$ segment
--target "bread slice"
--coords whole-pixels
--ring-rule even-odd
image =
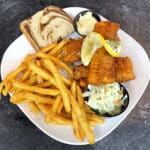
[[[25,20],[20,23],[20,29],[26,37],[31,44],[35,49],[37,51],[38,51],[50,44],[54,42],[58,42],[60,40],[64,38],[68,35],[74,31],[72,18],[65,12],[60,8],[55,6],[49,6],[33,15],[31,18]]]
[[[29,19],[27,20],[22,21],[20,25],[20,29],[26,37],[30,43],[35,49],[37,51],[41,50],[40,49],[40,48],[38,44],[34,39],[31,34],[30,28],[28,24],[29,23]]]
[[[55,6],[49,6],[45,8],[44,11],[44,15],[50,12],[55,12],[63,15],[67,17],[70,21],[71,22],[72,22],[72,18],[64,11],[60,8]]]

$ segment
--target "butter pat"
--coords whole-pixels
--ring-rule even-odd
[[[79,20],[77,23],[77,29],[79,33],[83,35],[87,35],[94,30],[94,27],[97,22],[96,18],[92,16],[92,12],[87,12],[83,15],[84,16],[80,15]]]

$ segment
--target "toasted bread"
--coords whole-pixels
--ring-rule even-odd
[[[64,11],[60,8],[55,6],[50,6],[36,13],[31,17],[30,18],[25,20],[20,23],[20,29],[26,37],[31,44],[35,49],[37,51],[38,51],[43,48],[54,42],[58,42],[60,40],[64,38],[72,32],[74,31],[72,18]]]
[[[28,24],[29,22],[29,20],[25,20],[23,21],[22,21],[20,25],[20,29],[26,37],[31,44],[35,49],[37,51],[41,50],[40,49],[40,46],[39,48],[38,44],[34,39],[31,34],[30,28]]]

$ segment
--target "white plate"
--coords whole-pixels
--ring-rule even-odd
[[[119,37],[120,37],[123,44],[123,51],[122,55],[125,56],[129,56],[132,60],[134,68],[134,72],[136,77],[136,79],[125,84],[130,96],[130,102],[128,107],[124,113],[118,116],[111,118],[105,118],[105,123],[102,125],[98,125],[94,128],[93,129],[95,135],[96,141],[99,141],[113,131],[127,116],[135,106],[141,97],[144,92],[144,91],[148,84],[150,75],[150,63],[147,55],[145,51],[134,39],[124,32],[125,31],[120,30],[119,33]],[[83,142],[76,140],[73,134],[72,129],[71,127],[62,126],[58,126],[49,124],[46,124],[44,121],[43,114],[37,115],[35,115],[32,113],[27,105],[23,104],[24,105],[18,105],[18,106],[27,117],[41,130],[46,134],[51,137],[58,141],[69,144],[76,145],[83,145],[88,144],[87,139]],[[17,67],[23,59],[28,53],[33,53],[34,51],[32,47],[25,37],[22,35],[16,39],[8,48],[4,54],[1,65],[1,72],[2,78],[4,78],[6,74]],[[63,9],[71,15],[74,16],[81,11],[85,10],[85,8],[73,7],[69,8]]]

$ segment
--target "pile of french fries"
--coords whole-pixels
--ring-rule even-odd
[[[38,52],[26,56],[21,64],[14,70],[8,74],[0,84],[0,89],[1,93],[5,96],[9,93],[11,93],[10,102],[17,104],[28,103],[33,113],[38,114],[39,112],[43,112],[45,117],[45,122],[54,124],[59,125],[69,125],[73,127],[73,131],[75,136],[78,140],[84,141],[86,135],[90,144],[94,144],[95,138],[93,132],[91,128],[95,126],[97,122],[98,123],[103,123],[104,121],[103,117],[96,115],[89,107],[84,101],[82,94],[82,90],[77,82],[73,78],[73,70],[66,64],[60,60],[57,56],[61,54],[61,51],[64,45],[67,44],[68,40],[62,40],[61,42],[52,44]],[[65,73],[61,73],[62,69]]]

